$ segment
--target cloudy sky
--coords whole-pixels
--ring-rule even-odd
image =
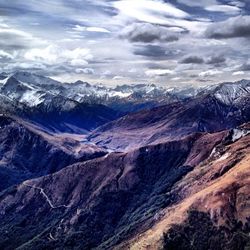
[[[126,83],[157,83],[164,86],[205,85],[223,81],[232,81],[244,78],[250,78],[250,1],[222,0],[62,0],[30,0],[26,1],[18,0],[0,0],[0,66],[2,71],[10,72],[18,70],[30,71],[53,77],[65,81],[73,81],[79,78],[93,83],[100,82],[110,85]]]

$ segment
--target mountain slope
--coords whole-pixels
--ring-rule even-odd
[[[81,145],[81,143],[73,139],[63,136],[61,137],[52,135],[40,130],[40,128],[16,118],[2,115],[0,117],[0,179],[1,177],[0,191],[14,184],[19,183],[24,180],[52,173],[74,162],[81,160],[85,160],[104,155],[106,151],[90,145]]]
[[[250,120],[250,100],[249,95],[243,96],[234,103],[228,105],[217,99],[213,93],[209,93],[184,102],[179,102],[155,108],[148,111],[143,111],[125,116],[113,122],[106,124],[92,132],[89,137],[89,140],[107,148],[112,148],[122,150],[129,150],[132,148],[149,144],[153,144],[168,140],[179,139],[193,132],[214,132],[235,127]]]
[[[228,131],[215,134],[198,133],[191,135],[179,141],[174,141],[146,147],[127,153],[113,153],[103,157],[83,163],[74,164],[54,174],[25,182],[2,193],[0,199],[1,221],[0,247],[7,249],[15,248],[26,249],[32,249],[35,245],[37,249],[58,249],[62,248],[69,249],[73,247],[77,249],[91,249],[95,247],[102,249],[108,249],[128,238],[151,227],[156,215],[164,208],[178,201],[179,197],[178,193],[171,192],[175,185],[190,172],[196,166],[210,155],[214,147],[222,142],[227,137]],[[29,221],[27,216],[31,216],[33,220]],[[200,151],[201,146],[204,150]]]
[[[162,210],[160,218],[156,220],[154,226],[149,230],[115,249],[122,249],[129,246],[129,249],[156,249],[160,248],[181,250],[190,249],[246,249],[250,244],[249,231],[250,233],[249,220],[249,188],[250,182],[249,178],[250,158],[250,127],[249,123],[240,129],[242,131],[248,131],[248,135],[243,136],[237,140],[233,140],[235,131],[230,134],[224,144],[217,145],[208,159],[198,165],[176,185],[172,192],[176,192],[180,194],[179,199],[174,205]]]

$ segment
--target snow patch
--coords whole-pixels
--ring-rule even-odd
[[[233,129],[232,141],[234,142],[247,135],[250,134],[250,131],[249,130]]]
[[[220,157],[220,158],[215,161],[218,162],[219,162],[224,160],[228,158],[230,155],[229,153],[225,153],[225,154]]]

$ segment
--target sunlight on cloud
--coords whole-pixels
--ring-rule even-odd
[[[241,9],[235,6],[225,5],[212,5],[210,6],[209,6],[205,8],[207,11],[218,12],[222,12],[230,14],[236,14],[240,12],[241,10]]]
[[[104,28],[100,27],[89,27],[78,25],[74,25],[76,26],[72,29],[75,31],[80,32],[88,31],[89,32],[95,32],[106,33],[110,33],[110,31]]]
[[[118,9],[119,10],[121,14],[143,21],[147,22],[163,24],[166,23],[165,15],[166,16],[178,18],[184,18],[189,16],[189,14],[183,11],[168,3],[165,3],[161,1],[143,0],[131,1],[133,0],[121,0],[123,1],[114,2],[114,7]]]
[[[236,71],[238,72],[233,72],[233,74],[231,75],[235,76],[239,75],[243,75],[246,74],[242,71]]]
[[[149,70],[145,71],[145,74],[150,77],[158,76],[173,75],[175,72],[173,70],[165,69],[152,69],[154,70]]]
[[[25,58],[29,60],[38,61],[39,61],[50,64],[57,63],[68,62],[68,61],[74,66],[84,65],[88,64],[87,60],[89,60],[93,58],[93,57],[90,53],[89,49],[83,48],[77,48],[73,50],[64,49],[58,46],[54,45],[49,45],[48,47],[41,49],[32,49],[25,53]]]
[[[212,76],[217,75],[223,73],[223,72],[216,69],[212,70],[210,70],[199,73],[200,78],[201,77]]]

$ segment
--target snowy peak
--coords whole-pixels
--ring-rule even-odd
[[[248,80],[240,80],[242,81],[232,82],[227,82],[206,87],[201,89],[201,91],[197,94],[202,95],[209,94],[213,96],[218,100],[223,103],[229,105],[236,104],[246,98],[250,96],[250,81]]]
[[[244,97],[249,96],[250,90],[250,81],[246,80],[242,80],[234,83],[224,83],[203,88],[196,88],[190,87],[185,89],[176,87],[172,88],[166,88],[152,84],[126,84],[113,87],[106,87],[101,84],[92,85],[87,82],[80,81],[80,80],[73,83],[61,83],[50,78],[27,72],[17,72],[13,74],[0,73],[0,86],[1,94],[5,94],[9,98],[15,101],[20,102],[32,107],[37,105],[45,101],[48,102],[52,98],[59,96],[81,103],[103,104],[108,106],[112,104],[112,108],[116,107],[115,102],[135,104],[140,106],[139,109],[147,108],[141,102],[154,102],[153,106],[148,106],[148,108],[155,106],[164,104],[193,97],[197,95],[210,94],[214,96],[218,100],[226,104],[231,104],[235,102],[239,102]],[[138,110],[132,108],[131,111]],[[122,106],[118,107],[122,110]]]
[[[14,75],[8,77],[1,81],[0,88],[0,90],[1,94],[6,96],[6,97],[14,102],[18,102],[26,105],[30,107],[33,107],[38,105],[44,101],[45,100],[45,96],[49,94],[47,93],[38,86],[25,82],[19,81]]]
[[[13,74],[14,79],[15,78],[19,81],[38,86],[43,85],[56,85],[61,84],[61,83],[50,78],[42,76],[27,72],[21,72],[19,71]]]
[[[92,86],[87,82],[84,82],[80,80],[77,81],[73,83],[71,84],[73,85],[75,85],[80,86],[78,85],[83,86],[87,88]]]
[[[241,81],[233,83],[225,83],[218,86],[214,91],[214,93],[215,97],[221,101],[226,104],[231,104],[234,102],[240,101],[241,98],[245,97],[250,95],[250,81],[244,80]]]

